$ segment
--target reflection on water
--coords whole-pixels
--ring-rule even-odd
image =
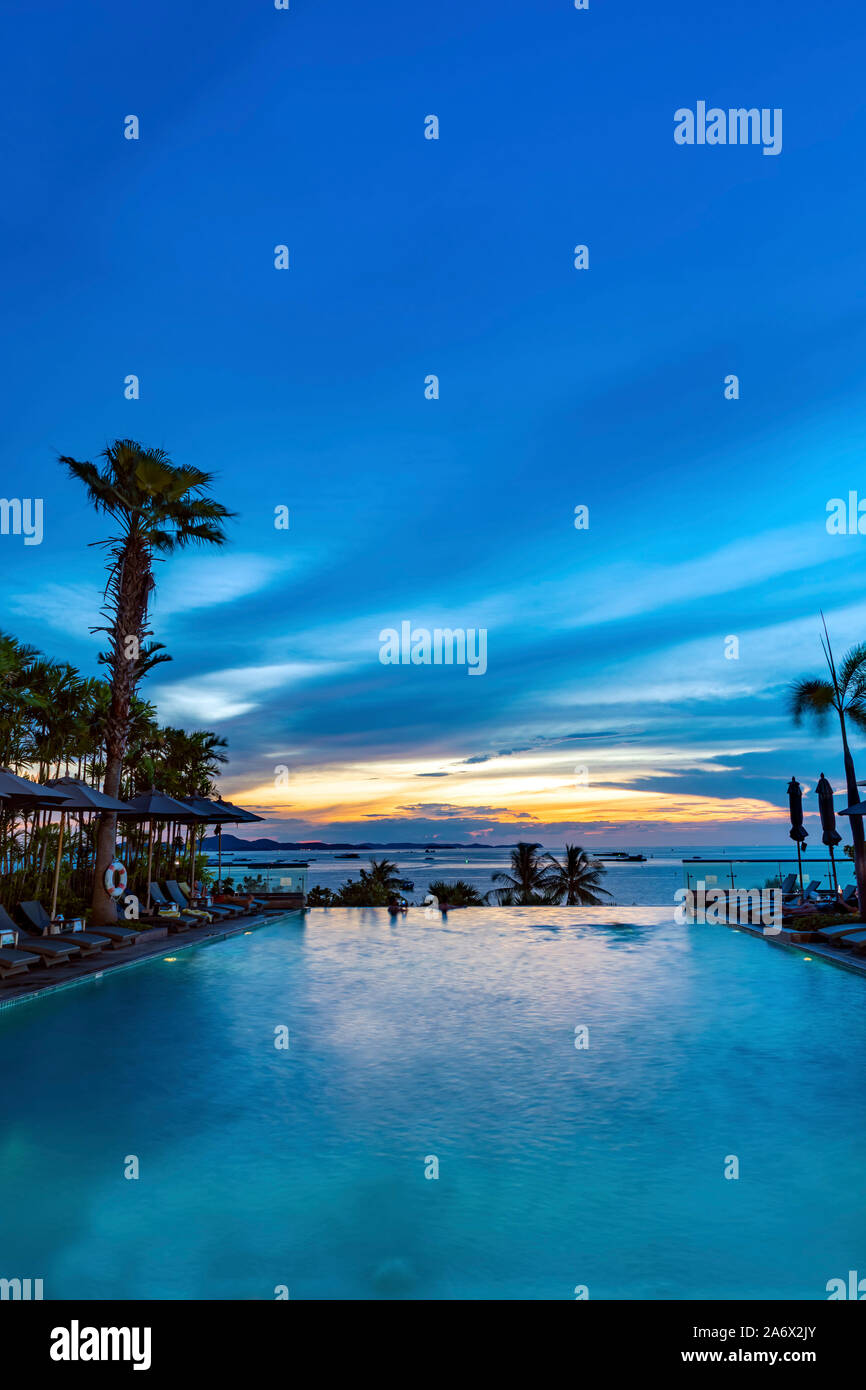
[[[541,909],[465,909],[427,918],[420,908],[395,922],[383,909],[315,910],[166,963],[160,961],[0,1017],[0,1038],[15,1087],[0,1145],[0,1182],[5,1192],[40,1191],[40,1201],[7,1205],[1,1218],[4,1265],[44,1277],[46,1297],[270,1298],[281,1283],[297,1298],[572,1298],[575,1284],[588,1284],[591,1298],[826,1297],[825,1283],[861,1260],[866,1220],[856,1199],[866,1155],[861,1113],[864,1043],[863,979],[716,926],[676,926],[666,910]],[[134,1153],[141,1163],[138,1182],[122,1178],[124,1158]],[[739,1181],[723,1178],[728,1155],[740,1157]],[[280,1027],[290,1030],[288,1051],[273,1046]],[[440,1176],[424,1177],[432,1155]]]

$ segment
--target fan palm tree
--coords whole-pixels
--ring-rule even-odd
[[[849,806],[857,804],[859,797],[856,774],[848,740],[848,723],[861,732],[866,732],[866,643],[857,644],[846,653],[837,669],[825,623],[821,642],[830,677],[802,677],[791,684],[788,697],[789,711],[796,726],[809,717],[818,728],[824,728],[834,712],[839,721]],[[853,842],[853,854],[860,915],[866,918],[866,848],[862,816],[850,816]]]
[[[474,886],[463,880],[459,879],[449,883],[443,880],[436,880],[428,883],[428,893],[433,895],[440,903],[446,903],[456,907],[484,906],[486,901]]]
[[[539,854],[542,845],[520,841],[511,852],[511,874],[499,870],[492,875],[492,881],[503,885],[493,892],[501,905],[511,904],[522,905],[537,904],[545,901],[545,870]]]
[[[544,884],[558,903],[565,897],[565,905],[603,905],[600,895],[611,897],[609,891],[603,888],[600,881],[605,871],[605,867],[579,846],[565,844],[565,860],[561,862],[551,853],[544,855]]]
[[[104,613],[107,625],[93,630],[107,632],[110,646],[106,656],[111,697],[105,729],[105,768],[103,788],[109,796],[118,797],[130,725],[131,703],[153,650],[146,649],[149,605],[155,585],[153,561],[195,544],[222,546],[226,539],[223,524],[231,514],[208,494],[213,476],[196,468],[176,466],[161,449],[149,449],[129,439],[116,441],[103,451],[104,466],[62,455],[60,461],[71,475],[85,486],[90,503],[113,522],[114,532],[103,544],[109,549]],[[99,817],[92,907],[94,924],[109,924],[117,919],[115,902],[103,889],[103,875],[115,856],[116,816],[105,812]]]

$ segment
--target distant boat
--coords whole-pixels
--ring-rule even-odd
[[[334,857],[336,859],[359,859],[360,855],[356,853],[345,853],[343,854],[335,854]]]
[[[396,887],[405,891],[410,891],[414,889],[414,882],[407,879],[399,879],[395,881]]]
[[[646,862],[646,856],[642,854],[630,854],[623,851],[617,852],[599,853],[593,856],[602,861],[619,862]]]

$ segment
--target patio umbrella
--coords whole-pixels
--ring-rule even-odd
[[[265,818],[218,797],[214,800],[213,804],[221,810],[225,812],[231,812],[231,823],[262,822]]]
[[[797,846],[801,902],[803,897],[803,881],[801,847],[808,835],[803,823],[802,788],[793,776],[787,788],[790,809],[791,829],[788,835],[796,842]]]
[[[225,811],[232,813],[232,818],[224,823],[235,823],[262,822],[264,818],[224,800],[217,798],[215,804]],[[218,883],[222,881],[221,866],[221,855],[222,849],[221,845],[222,823],[218,823],[215,828],[218,844]]]
[[[61,812],[58,843],[52,891],[51,918],[55,918],[61,860],[67,813],[73,811],[82,812],[91,811],[113,811],[121,814],[127,810],[127,803],[115,799],[92,787],[80,780],[69,777],[48,780],[45,786],[63,794],[66,800],[59,808]]]
[[[822,772],[816,787],[819,804],[819,810],[823,831],[822,840],[824,844],[828,846],[831,861],[834,891],[838,894],[838,880],[835,865],[834,848],[841,840],[841,836],[836,829],[836,821],[832,786]]]
[[[0,800],[7,802],[10,806],[28,810],[37,809],[51,809],[58,808],[66,802],[68,798],[63,792],[52,790],[51,786],[35,783],[4,768],[0,768]]]
[[[188,839],[188,850],[190,854],[190,869],[193,891],[195,891],[195,856],[192,842],[198,825],[212,824],[218,829],[220,825],[233,820],[233,814],[225,807],[210,799],[196,796],[179,798],[190,810],[188,823],[190,827]]]
[[[68,800],[64,794],[20,776],[4,768],[0,768],[0,801],[5,809],[18,810],[26,814],[30,812],[43,809],[52,810],[60,807]],[[24,854],[26,852],[26,822],[25,824]]]
[[[149,911],[152,875],[153,826],[155,821],[173,821],[187,824],[190,816],[190,808],[181,801],[157,790],[152,787],[149,791],[131,799],[127,804],[127,810],[123,815],[142,821],[147,821],[149,825],[148,850],[147,889],[145,911]]]

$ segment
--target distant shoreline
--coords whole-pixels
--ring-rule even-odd
[[[328,852],[359,851],[376,852],[401,850],[418,851],[475,851],[483,853],[493,850],[512,850],[518,842],[494,843],[462,842],[424,842],[404,841],[370,842],[279,841],[269,838],[245,839],[230,833],[223,833],[221,840],[223,852],[260,852],[285,851]],[[725,854],[734,855],[740,850],[766,850],[772,858],[785,858],[796,851],[793,845],[763,845],[759,843],[739,844],[721,840],[714,843],[682,844],[636,844],[600,847],[584,845],[592,856],[639,852],[651,857],[687,850],[706,855],[722,849]],[[220,842],[214,834],[204,837],[201,848],[206,852],[217,852]],[[806,848],[824,852],[824,847],[817,844]],[[555,848],[560,847],[557,841],[550,844]]]

